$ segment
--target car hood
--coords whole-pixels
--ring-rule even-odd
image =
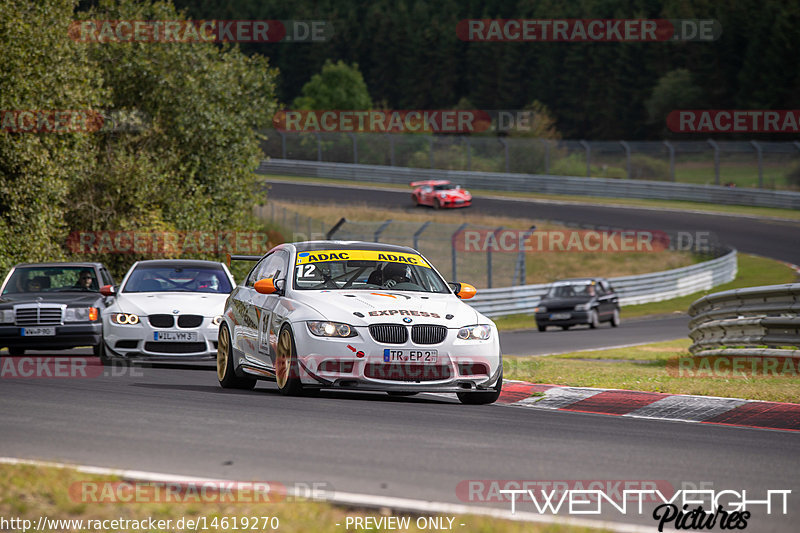
[[[118,295],[112,310],[128,313],[132,313],[145,316],[153,314],[197,314],[212,317],[223,313],[225,301],[229,294],[196,293],[158,292],[160,293],[123,293]]]
[[[65,304],[70,307],[85,307],[94,306],[98,300],[103,299],[102,295],[96,292],[74,291],[66,291],[64,292],[15,293],[3,295],[0,299],[0,307],[9,307],[19,304],[33,304],[37,303],[48,304]]]
[[[317,311],[326,320],[344,322],[357,326],[365,326],[378,323],[417,324],[438,324],[453,328],[488,322],[485,318],[472,308],[451,294],[422,293],[409,291],[391,291],[371,292],[364,290],[344,291],[295,291],[295,299]],[[412,322],[403,321],[404,317]],[[364,316],[359,317],[355,312]]]
[[[464,199],[466,200],[471,198],[471,194],[469,194],[466,190],[458,189],[454,189],[456,190],[438,191],[435,193],[437,196],[443,192],[445,193],[448,198],[457,199]]]

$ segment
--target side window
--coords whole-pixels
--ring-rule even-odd
[[[260,273],[260,279],[267,278],[272,278],[276,279],[285,278],[287,270],[288,254],[284,251],[280,250],[272,255],[264,265]]]
[[[107,271],[106,269],[101,269],[100,274],[101,272],[102,285],[114,285],[113,280],[110,275]]]
[[[606,295],[607,291],[605,289],[604,284],[600,283],[596,285],[597,290],[597,294],[598,296],[602,296]]]
[[[258,262],[249,273],[245,283],[245,287],[254,287],[255,282],[259,279],[263,279],[258,276],[258,274],[266,263],[274,255],[269,255]]]

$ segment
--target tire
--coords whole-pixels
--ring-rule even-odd
[[[502,390],[503,378],[503,371],[501,370],[500,375],[493,391],[489,392],[458,392],[457,397],[462,404],[469,405],[486,405],[496,402],[500,395]]]
[[[589,325],[591,329],[596,329],[599,325],[599,317],[597,311],[598,310],[592,310],[590,317],[590,320]]]
[[[418,394],[417,392],[392,391],[387,391],[388,396],[399,397],[409,397]]]
[[[101,342],[93,347],[93,352],[94,356],[98,358],[103,366],[111,366],[115,363],[114,359],[108,356],[104,341],[101,340]]]
[[[562,330],[567,331],[572,326],[568,325],[563,325],[559,327],[563,328],[562,329]]]
[[[8,347],[8,351],[10,356],[14,356],[15,357],[19,356],[23,356],[25,352],[25,348],[15,347]]]
[[[224,388],[250,390],[254,388],[257,380],[253,378],[241,377],[237,376],[234,369],[234,363],[232,355],[232,344],[230,335],[227,325],[223,325],[219,330],[217,356],[217,374],[220,385]]]
[[[615,309],[612,315],[612,319],[610,321],[611,326],[614,327],[618,327],[620,324],[620,317],[619,310]]]
[[[412,195],[412,200],[414,204],[415,207],[419,207],[420,205],[419,199],[416,195]]]
[[[276,380],[280,393],[287,396],[296,396],[302,394],[303,390],[302,384],[299,375],[299,368],[297,360],[296,347],[290,327],[284,326],[280,332],[277,345],[275,367]]]
[[[438,198],[434,200],[434,204],[433,205],[434,209],[439,210],[442,208],[442,205],[439,199]]]
[[[546,330],[546,325],[541,325],[537,324],[537,328],[539,332],[545,332]]]

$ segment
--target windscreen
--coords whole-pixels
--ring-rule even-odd
[[[595,285],[589,282],[584,282],[582,283],[556,284],[551,287],[547,295],[550,298],[590,297],[596,295]]]
[[[50,266],[46,267],[17,267],[3,290],[3,294],[34,292],[44,292],[99,291],[99,286],[94,269],[80,266]]]
[[[294,270],[294,288],[302,290],[396,290],[438,293],[450,293],[449,287],[422,257],[416,254],[406,253],[363,250],[324,250],[326,251],[299,252]]]
[[[156,266],[138,265],[131,274],[121,291],[126,293],[143,292],[190,292],[226,294],[231,292],[232,288],[226,273],[221,268],[190,266]]]

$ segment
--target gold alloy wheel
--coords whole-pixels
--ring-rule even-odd
[[[217,367],[217,374],[220,382],[224,379],[226,368],[228,360],[230,340],[228,331],[226,327],[220,329],[218,341],[217,358],[216,357]]]
[[[276,381],[279,388],[283,389],[286,385],[289,379],[292,355],[292,345],[291,336],[288,329],[283,329],[280,334],[277,349],[275,368]]]

